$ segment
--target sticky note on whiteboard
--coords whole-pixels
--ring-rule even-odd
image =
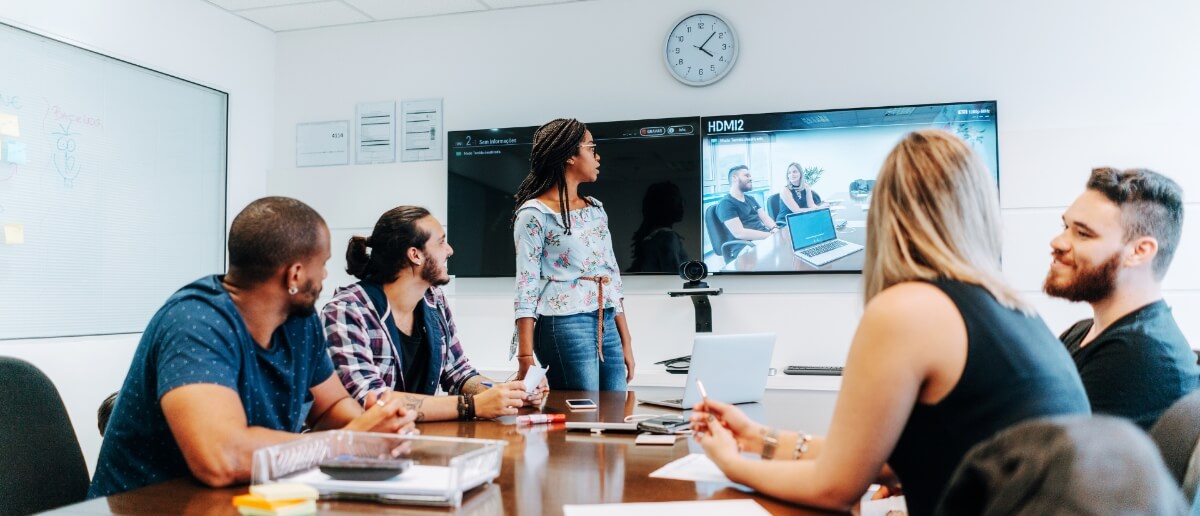
[[[16,164],[26,164],[28,160],[27,157],[27,148],[24,142],[18,141],[5,141],[3,145],[3,161]]]
[[[0,136],[20,137],[19,124],[19,119],[17,115],[11,114],[0,113]]]
[[[23,224],[6,224],[3,226],[4,232],[4,243],[10,245],[24,244],[24,239]]]

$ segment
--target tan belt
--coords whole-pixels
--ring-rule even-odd
[[[598,287],[598,307],[597,348],[599,355],[600,362],[604,362],[602,347],[603,338],[604,308],[605,300],[603,290],[605,285],[611,283],[610,277],[593,276],[595,277],[580,277],[579,280],[595,282]]]

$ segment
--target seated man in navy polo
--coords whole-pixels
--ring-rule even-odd
[[[350,397],[333,370],[314,305],[326,274],[325,263],[330,256],[329,232],[322,218],[303,202],[283,197],[269,197],[253,202],[234,219],[228,239],[229,273],[201,278],[177,291],[152,318],[139,343],[106,432],[89,497],[105,496],[189,475],[213,487],[249,481],[254,450],[297,439],[302,427],[388,432],[410,431],[414,416],[399,403],[372,396],[366,411]],[[305,412],[306,401],[312,401],[311,410]]]
[[[778,232],[780,228],[752,196],[747,195],[753,188],[751,173],[746,165],[738,165],[731,168],[728,173],[729,192],[716,206],[718,220],[724,224],[734,239],[741,240],[762,240]],[[731,259],[741,247],[727,251],[725,259]]]
[[[1183,213],[1182,192],[1177,182],[1144,168],[1122,171],[1109,168],[1094,169],[1085,190],[1062,216],[1064,231],[1051,242],[1053,259],[1043,290],[1051,296],[1090,303],[1094,317],[1077,322],[1060,336],[1075,361],[1094,413],[1122,416],[1148,430],[1170,405],[1200,385],[1200,368],[1196,364],[1196,358],[1162,296],[1161,282],[1170,264],[1182,233]]]

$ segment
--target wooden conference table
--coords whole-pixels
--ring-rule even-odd
[[[605,434],[601,437],[578,431],[566,432],[564,424],[517,426],[507,417],[502,421],[447,422],[421,423],[422,434],[507,440],[500,476],[494,482],[467,493],[460,509],[428,508],[347,501],[318,501],[318,514],[362,514],[560,515],[564,504],[675,501],[752,498],[773,514],[825,514],[788,504],[754,493],[747,493],[728,486],[648,477],[654,470],[689,453],[688,439],[679,439],[674,446],[635,445],[633,434]],[[237,515],[231,497],[248,492],[246,486],[212,490],[191,479],[179,479],[104,498],[99,498],[51,511],[55,515],[142,514],[209,515]],[[552,391],[541,412],[567,414],[569,421],[594,421],[619,422],[628,414],[679,413],[668,409],[659,409],[637,404],[634,392]],[[564,399],[589,398],[598,401],[599,410],[579,412],[568,411]],[[522,413],[534,413],[534,409],[522,409]]]

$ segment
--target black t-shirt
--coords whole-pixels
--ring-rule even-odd
[[[397,382],[396,390],[409,392],[426,384],[431,355],[426,336],[422,303],[418,303],[414,310],[411,335],[402,333],[395,324],[395,315],[385,308],[390,306],[381,286],[363,280],[361,284],[374,305],[389,314],[383,320],[391,340],[395,345],[399,354],[396,358]]]
[[[1087,397],[1068,355],[1042,320],[1005,307],[980,286],[946,280],[931,282],[945,293],[954,303],[965,324],[968,342],[966,363],[959,381],[945,397],[936,404],[916,403],[888,460],[903,485],[909,514],[921,515],[932,513],[954,470],[973,446],[991,437],[999,431],[1026,420],[1046,416],[1089,413]]]
[[[1116,321],[1085,346],[1079,346],[1094,324],[1093,318],[1079,321],[1059,336],[1073,358],[1087,392],[1093,412],[1126,417],[1147,431],[1170,405],[1198,387],[1200,380],[1200,367],[1196,363],[1196,356],[1178,327],[1166,303],[1160,300],[1135,310]]]
[[[723,223],[737,217],[746,229],[756,230],[766,232],[770,231],[763,222],[758,213],[761,207],[751,195],[744,195],[745,201],[740,201],[727,194],[717,205],[717,211],[718,219]]]

